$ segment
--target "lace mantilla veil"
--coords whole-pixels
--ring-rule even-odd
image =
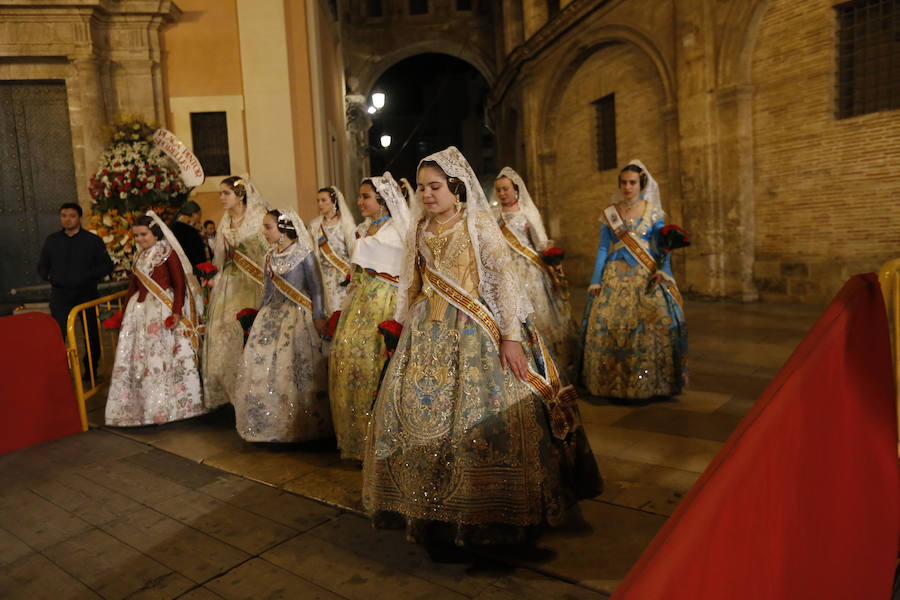
[[[451,146],[444,150],[426,157],[419,163],[419,170],[423,162],[430,161],[437,163],[448,177],[455,177],[462,181],[466,187],[465,224],[473,246],[479,280],[479,295],[498,323],[502,335],[506,336],[516,331],[533,310],[530,300],[523,294],[520,283],[515,273],[508,248],[491,210],[481,184],[466,159],[456,147]],[[411,208],[411,225],[408,232],[403,269],[401,273],[395,319],[403,324],[408,312],[408,291],[414,279],[417,231],[422,221],[427,221],[423,202],[417,197]]]
[[[355,232],[358,227],[341,191],[335,186],[324,186],[331,190],[337,199],[337,206],[340,217],[340,226],[343,234],[348,256],[352,256],[356,241]],[[318,215],[309,223],[309,230],[313,239],[319,239],[319,227],[323,219],[322,215]]]
[[[153,210],[148,210],[146,215],[151,217],[155,225],[159,227],[165,239],[178,256],[185,278],[186,288],[190,289],[190,295],[185,295],[193,299],[193,304],[186,302],[182,305],[190,312],[187,316],[191,322],[198,326],[203,310],[203,298],[201,288],[197,279],[193,271],[193,266],[187,258],[180,244],[177,239],[168,227]]]
[[[641,192],[641,197],[646,200],[650,208],[650,213],[649,226],[665,215],[661,205],[659,186],[646,167],[639,159],[633,159],[624,166],[633,165],[638,166],[647,178],[647,182]],[[617,184],[617,186],[611,197],[612,204],[617,204],[625,200]],[[600,221],[605,223],[605,219],[601,217]]]
[[[386,171],[382,176],[375,176],[366,178],[362,181],[371,180],[377,192],[385,201],[389,212],[397,230],[401,237],[401,239],[405,237],[410,223],[410,211],[399,185],[390,173]],[[369,223],[371,223],[371,219],[367,218],[364,222],[367,228]]]
[[[245,188],[247,202],[243,220],[237,230],[245,235],[255,230],[259,232],[262,225],[262,219],[269,209],[267,204],[261,196],[253,183],[242,178]],[[219,223],[215,242],[213,262],[220,273],[224,267],[226,236],[231,230],[230,224],[232,219],[226,210]]]
[[[518,200],[521,211],[526,218],[532,233],[537,251],[542,252],[547,249],[550,243],[540,214],[532,199],[522,178],[515,170],[510,167],[504,167],[495,179],[505,177],[511,180],[518,187]],[[502,208],[499,201],[496,197],[496,190],[492,194],[492,203],[498,206],[502,213]]]

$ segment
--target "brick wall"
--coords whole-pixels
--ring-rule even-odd
[[[753,55],[756,248],[754,275],[762,300],[828,301],[851,274],[877,270],[882,262],[900,255],[900,123],[900,111],[881,112],[842,120],[835,119],[836,21],[829,3],[771,0],[758,34]]]
[[[659,183],[664,209],[668,204],[667,192],[668,187],[663,115],[664,91],[656,69],[648,57],[633,45],[619,44],[598,50],[581,65],[561,94],[558,109],[557,129],[552,145],[556,155],[554,166],[548,170],[547,197],[540,205],[551,236],[567,253],[566,272],[574,285],[586,285],[591,275],[601,227],[599,219],[615,190],[618,168],[601,172],[597,168],[596,129],[596,113],[592,102],[610,93],[615,93],[617,147],[617,160],[620,168],[633,158],[641,159]]]

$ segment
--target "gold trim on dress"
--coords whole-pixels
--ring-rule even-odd
[[[240,270],[261,286],[264,286],[264,274],[262,269],[250,258],[239,250],[234,248],[233,253],[233,260]]]
[[[133,271],[139,280],[151,294],[166,306],[169,310],[173,310],[174,304],[173,300],[166,295],[165,292],[158,283],[139,269],[135,268]],[[181,324],[185,326],[186,330],[184,333],[185,337],[189,338],[192,346],[196,351],[200,345],[200,336],[204,331],[205,327],[195,325],[187,315],[182,314],[180,320]],[[189,302],[193,303],[193,297],[188,286],[186,284],[186,291]]]
[[[324,241],[319,244],[319,247],[323,255],[333,266],[346,275],[350,274],[351,270],[351,265],[341,259],[334,251],[331,247],[323,224],[320,223],[320,228]]]
[[[312,314],[313,309],[313,305],[310,298],[291,284],[280,275],[269,269],[270,275],[273,285],[289,299]]]

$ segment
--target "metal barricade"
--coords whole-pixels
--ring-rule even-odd
[[[100,355],[98,363],[102,363],[105,357],[103,335],[109,335],[114,355],[118,334],[117,330],[105,330],[102,326],[100,315],[102,309],[119,312],[123,311],[122,299],[126,296],[128,290],[124,290],[75,306],[69,313],[67,321],[67,353],[69,369],[73,376],[79,413],[83,431],[87,431],[88,427],[85,402],[89,398],[96,394],[98,390],[97,374],[94,367],[94,359],[88,337],[88,310],[94,309],[92,318],[96,320],[97,330],[100,337]],[[87,378],[83,374],[77,341],[75,324],[80,320],[84,334],[84,346],[88,369]],[[86,389],[85,384],[90,384]]]
[[[879,270],[878,277],[886,305],[888,320],[891,330],[891,341],[898,410],[898,428],[900,428],[900,380],[897,379],[900,375],[900,258],[886,262]],[[898,444],[898,455],[900,455],[900,444]]]

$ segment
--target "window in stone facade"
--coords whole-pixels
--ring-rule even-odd
[[[596,111],[597,131],[596,144],[597,148],[598,170],[602,171],[617,168],[617,153],[615,119],[615,105],[614,94],[610,94],[593,102]]]
[[[456,11],[472,11],[472,0],[456,0]]]
[[[869,113],[900,108],[900,0],[852,0],[835,6],[838,25],[837,111],[837,118],[846,118]]]
[[[382,0],[367,0],[366,7],[366,16],[370,18],[378,18],[383,16],[383,11]]]
[[[190,118],[193,146],[193,151],[200,162],[207,177],[214,176],[230,175],[230,159],[228,145],[228,136],[226,120],[226,112],[190,112]]]
[[[409,15],[422,15],[428,13],[428,0],[409,0]]]

